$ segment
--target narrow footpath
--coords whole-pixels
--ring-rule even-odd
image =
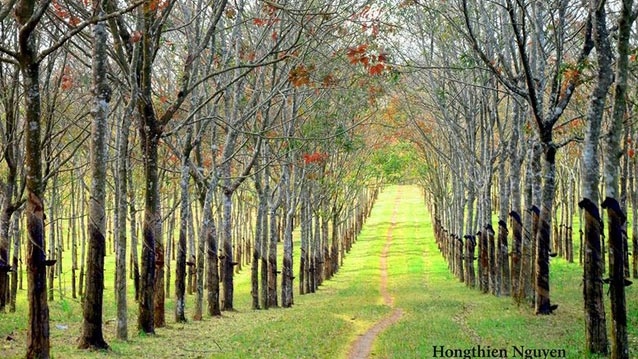
[[[380,256],[380,293],[383,299],[383,303],[393,309],[391,313],[377,322],[354,342],[348,354],[348,359],[362,359],[369,358],[374,342],[378,335],[393,324],[400,320],[403,314],[403,309],[394,307],[394,299],[388,288],[388,257],[393,238],[393,230],[396,226],[397,222],[397,214],[401,205],[402,191],[399,190],[395,199],[391,221],[386,236],[386,241]]]

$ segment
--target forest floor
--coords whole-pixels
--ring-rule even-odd
[[[419,188],[415,186],[391,186],[382,192],[353,249],[348,253],[338,274],[322,285],[315,294],[295,295],[295,305],[289,309],[251,310],[250,274],[247,266],[236,278],[235,301],[236,312],[223,312],[223,317],[178,323],[173,320],[173,294],[167,300],[167,328],[157,328],[154,337],[136,334],[137,307],[131,291],[129,295],[129,341],[115,340],[115,303],[113,297],[113,253],[107,255],[104,334],[111,347],[110,351],[88,352],[76,350],[82,314],[79,300],[70,298],[64,291],[57,291],[55,300],[50,303],[52,358],[349,358],[353,357],[388,358],[426,358],[441,357],[439,350],[459,350],[462,355],[449,356],[462,358],[466,350],[505,350],[509,357],[526,358],[515,351],[563,350],[566,358],[584,359],[584,327],[582,297],[582,267],[554,258],[551,264],[551,301],[560,305],[554,315],[536,316],[527,304],[518,304],[508,297],[497,297],[469,289],[451,275],[434,242],[430,220]],[[27,317],[26,290],[21,290],[16,313],[0,314],[0,358],[19,358],[25,355]],[[638,290],[635,285],[627,288],[628,321],[631,350],[630,357],[638,357]],[[188,296],[187,317],[192,317],[193,296]],[[367,338],[361,348],[355,349],[362,338]]]

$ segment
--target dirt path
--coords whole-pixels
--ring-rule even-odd
[[[393,230],[396,225],[396,219],[401,197],[401,191],[399,191],[395,203],[390,226],[386,235],[386,242],[381,254],[380,263],[380,291],[384,304],[394,309],[391,313],[377,322],[354,342],[348,354],[348,359],[361,359],[368,358],[372,349],[373,343],[377,336],[387,328],[398,321],[403,314],[402,308],[394,308],[394,299],[388,289],[388,254],[393,239],[392,234]]]

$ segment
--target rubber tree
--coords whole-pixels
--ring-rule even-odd
[[[489,4],[464,0],[460,9],[464,20],[464,34],[476,54],[498,80],[513,94],[524,98],[529,104],[535,129],[543,150],[542,161],[542,187],[539,214],[539,229],[536,236],[535,281],[535,310],[537,314],[550,314],[557,307],[550,302],[549,265],[550,239],[556,181],[556,153],[560,145],[554,142],[554,127],[563,114],[573,95],[576,87],[579,83],[578,77],[567,78],[562,77],[562,65],[566,63],[567,55],[575,57],[575,68],[582,67],[593,47],[591,39],[591,21],[587,22],[580,52],[571,55],[565,45],[565,41],[573,30],[569,27],[567,3],[559,2],[550,5],[544,2],[532,1],[516,2],[509,0],[502,1],[497,4]],[[506,12],[508,21],[503,26],[513,37],[516,50],[515,57],[519,67],[513,69],[497,55],[486,51],[484,38],[489,30],[491,35],[505,32],[495,28],[490,30],[482,27],[481,19],[496,9],[487,9],[493,5]],[[554,49],[551,55],[544,52],[542,47],[547,45],[550,40]],[[558,25],[550,28],[543,25],[550,19]],[[525,80],[522,86],[516,80],[519,76]],[[529,38],[535,39],[528,45]]]
[[[602,284],[603,267],[600,235],[602,230],[601,225],[601,220],[598,207],[599,197],[598,193],[600,170],[598,145],[601,129],[602,120],[608,91],[613,81],[613,71],[611,67],[612,54],[607,27],[605,6],[599,6],[592,2],[590,8],[593,19],[592,36],[597,51],[598,69],[596,83],[592,91],[590,104],[587,116],[587,128],[583,152],[583,164],[587,169],[583,174],[582,189],[583,199],[579,202],[585,213],[584,287],[583,291],[585,306],[586,342],[586,349],[592,353],[607,354],[608,346]]]
[[[112,90],[107,81],[107,31],[105,21],[100,21],[93,25],[92,73],[93,85],[93,106],[91,110],[93,121],[91,135],[91,189],[88,220],[89,248],[87,256],[87,274],[86,289],[83,304],[83,325],[78,347],[82,349],[105,349],[109,347],[104,338],[102,331],[102,317],[104,282],[104,258],[106,254],[106,181],[107,149],[107,123],[109,116],[109,105]],[[92,4],[93,14],[98,17],[103,17],[105,11],[103,6],[106,0],[94,0]]]
[[[46,292],[47,287],[46,282],[45,239],[42,165],[41,160],[41,123],[40,64],[42,60],[37,44],[37,28],[51,1],[22,0],[10,2],[3,6],[0,12],[2,21],[13,11],[16,25],[19,27],[17,49],[0,48],[0,51],[13,57],[17,63],[22,77],[22,90],[24,94],[25,138],[24,137],[27,199],[25,212],[28,236],[27,247],[28,313],[29,323],[27,330],[27,358],[50,358],[49,313]]]
[[[10,289],[9,272],[16,271],[10,259],[11,235],[11,226],[12,218],[23,203],[22,196],[23,187],[19,181],[23,167],[21,163],[22,157],[20,145],[19,120],[18,112],[19,108],[18,95],[20,85],[19,78],[19,68],[12,64],[0,64],[0,81],[3,93],[2,98],[2,105],[5,121],[2,129],[3,133],[2,144],[5,149],[2,160],[6,165],[7,170],[5,178],[2,182],[2,202],[0,212],[0,312],[4,311],[12,296]],[[11,311],[16,310],[12,306]]]
[[[611,357],[616,359],[629,358],[629,348],[627,328],[627,315],[625,286],[630,283],[625,280],[626,263],[628,259],[626,251],[628,251],[626,232],[623,227],[626,221],[626,205],[621,205],[622,197],[620,186],[620,178],[621,158],[628,155],[621,147],[621,136],[623,132],[623,124],[626,118],[627,108],[626,100],[627,96],[631,29],[638,15],[638,10],[633,8],[634,0],[624,0],[621,4],[621,10],[618,20],[618,38],[616,48],[616,64],[615,73],[609,76],[615,78],[612,118],[611,125],[608,132],[604,137],[605,160],[604,171],[606,197],[602,205],[607,210],[607,234],[609,249],[610,294],[612,321]],[[602,49],[597,45],[597,51],[603,52],[607,56],[611,57],[612,53],[609,33],[601,33],[607,37],[600,40]],[[598,5],[596,16],[601,18],[601,32],[606,30],[606,21],[602,29],[605,15],[605,3],[599,4],[593,3],[589,6]],[[604,63],[598,66],[608,65],[610,72],[611,64]]]

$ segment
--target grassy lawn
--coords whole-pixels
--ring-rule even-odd
[[[561,306],[552,316],[536,316],[526,305],[518,306],[508,297],[498,298],[468,289],[451,276],[434,243],[430,223],[418,187],[389,187],[382,193],[356,244],[336,277],[323,285],[317,293],[303,296],[296,294],[293,309],[250,310],[249,268],[236,277],[235,304],[237,311],[224,314],[221,318],[206,318],[202,321],[176,325],[173,319],[173,293],[167,300],[167,328],[159,328],[156,336],[141,336],[136,333],[137,306],[129,293],[129,317],[130,341],[124,342],[115,339],[115,304],[112,290],[114,261],[111,253],[107,258],[107,268],[105,299],[105,336],[112,349],[106,352],[83,352],[75,349],[80,331],[81,311],[79,301],[68,298],[50,303],[52,351],[53,358],[344,358],[354,340],[391,311],[383,302],[379,292],[380,254],[384,246],[396,199],[400,190],[401,200],[389,255],[389,277],[388,288],[394,297],[396,306],[405,311],[401,320],[380,335],[372,351],[373,358],[432,358],[434,345],[460,349],[476,347],[507,348],[512,358],[511,346],[523,346],[527,348],[564,349],[568,358],[583,358],[584,326],[581,293],[582,268],[557,258],[551,262],[552,301]],[[17,313],[0,315],[0,358],[16,358],[24,356],[26,345],[26,291],[20,291]],[[636,285],[628,288],[629,331],[633,357],[638,357],[638,300]],[[187,305],[187,316],[191,316],[194,305],[192,295]],[[295,268],[299,264],[295,255]],[[5,340],[9,335],[15,340]]]

